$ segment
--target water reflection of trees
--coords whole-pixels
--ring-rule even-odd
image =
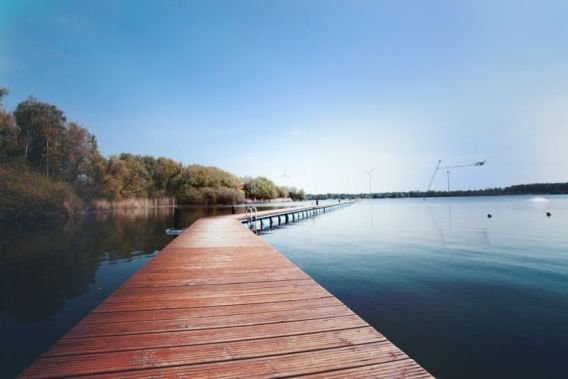
[[[150,254],[166,245],[172,238],[165,235],[165,229],[173,226],[173,210],[169,208],[155,208],[153,209],[135,209],[116,212],[104,212],[73,218],[64,223],[55,223],[0,225],[0,311],[11,315],[21,322],[33,322],[45,320],[62,309],[66,300],[74,298],[88,292],[102,261],[107,261],[111,263],[128,261],[137,257]],[[231,213],[231,207],[207,207],[192,206],[183,208],[185,225],[189,225],[199,218],[217,216]],[[262,209],[279,208],[274,205]]]
[[[132,258],[136,255],[149,254],[161,248],[169,241],[169,237],[165,236],[164,230],[171,225],[172,211],[168,209],[153,209],[100,214],[78,217],[63,224],[5,225],[0,226],[0,312],[6,312],[21,322],[31,322],[44,320],[62,308],[66,300],[76,297],[89,291],[89,285],[94,282],[97,271],[102,261],[108,260],[113,261]]]

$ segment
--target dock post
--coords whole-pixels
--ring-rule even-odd
[[[269,217],[269,226],[271,230],[273,226],[273,221],[272,217]]]
[[[287,213],[285,216],[285,223],[287,224],[289,221],[289,217]]]

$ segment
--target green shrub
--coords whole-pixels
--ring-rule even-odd
[[[204,201],[202,193],[198,189],[191,187],[187,187],[176,196],[176,200],[178,204],[186,205],[190,205],[203,204]]]
[[[259,200],[268,200],[276,198],[278,195],[278,190],[276,186],[272,181],[267,178],[263,177],[258,177],[254,178],[245,178],[244,188],[245,194],[248,199]]]
[[[217,194],[216,198],[218,204],[238,204],[243,202],[245,198],[243,190],[232,188],[225,187],[221,187],[217,189]]]
[[[76,212],[81,209],[82,205],[81,201],[74,192],[72,186],[66,183],[51,180],[44,176],[30,170],[23,165],[13,166],[1,165],[0,170],[0,220],[4,221],[42,219],[65,217]]]
[[[187,205],[195,205],[234,204],[242,203],[244,200],[244,195],[243,191],[234,188],[222,187],[215,188],[211,187],[206,187],[198,188],[190,187],[185,189],[185,191],[176,198],[178,204]]]

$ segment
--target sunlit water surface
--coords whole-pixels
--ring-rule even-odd
[[[545,196],[539,200],[529,196],[507,197],[369,200],[264,234],[265,239],[432,373],[441,378],[479,378],[496,377],[525,378],[568,378],[568,364],[565,358],[568,351],[568,196]]]

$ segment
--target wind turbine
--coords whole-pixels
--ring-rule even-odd
[[[287,168],[285,168],[284,173],[281,175],[280,176],[281,178],[285,178],[290,179],[290,177],[287,173]]]
[[[372,174],[374,170],[374,168],[371,169],[367,171],[363,171],[369,176],[369,194],[372,194]]]

